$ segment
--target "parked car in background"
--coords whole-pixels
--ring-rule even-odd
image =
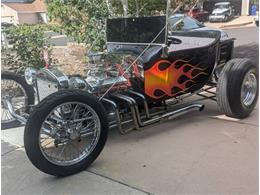
[[[219,2],[221,3],[216,3],[212,12],[210,16],[209,17],[209,21],[212,22],[226,22],[233,18],[234,16],[234,9],[230,2]]]
[[[195,7],[197,8],[194,8],[190,9],[188,13],[186,14],[191,17],[192,17],[197,20],[201,22],[209,21],[208,20],[209,16],[209,12],[205,11],[202,9]]]

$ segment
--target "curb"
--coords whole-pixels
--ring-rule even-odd
[[[221,28],[225,28],[232,27],[236,27],[248,25],[254,23],[253,21],[249,21],[251,22],[246,22],[237,24],[223,25],[219,27]]]

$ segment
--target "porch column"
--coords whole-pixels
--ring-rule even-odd
[[[242,6],[241,11],[241,15],[249,15],[249,10],[250,0],[242,0]]]

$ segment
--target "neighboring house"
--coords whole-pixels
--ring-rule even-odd
[[[1,7],[1,22],[6,22],[16,24],[32,24],[43,23],[47,23],[47,10],[43,0],[28,1],[24,0],[24,1],[20,0],[16,1],[8,0],[2,0]]]

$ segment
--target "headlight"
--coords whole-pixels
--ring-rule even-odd
[[[29,67],[27,68],[26,68],[24,73],[25,79],[26,80],[27,84],[31,85],[35,82],[36,78],[36,74],[37,70],[33,68]]]
[[[87,85],[85,81],[85,80],[82,79],[78,77],[71,77],[69,80],[69,84],[70,88],[79,89],[83,89],[87,87]]]
[[[221,39],[227,39],[229,37],[227,33],[222,31],[221,34]]]

